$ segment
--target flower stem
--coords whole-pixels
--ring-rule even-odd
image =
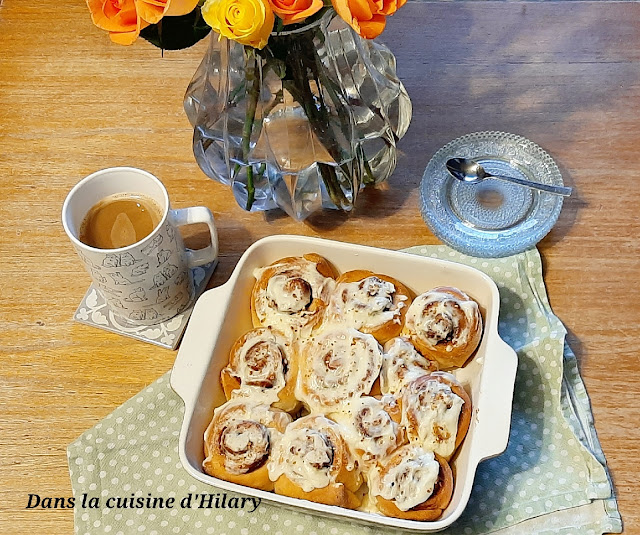
[[[246,81],[244,81],[236,87],[231,93],[228,98],[227,105],[232,106],[238,105],[236,99],[240,94],[243,97],[246,90]]]
[[[246,166],[247,180],[247,199],[245,209],[249,211],[255,200],[255,189],[253,167],[249,162],[250,144],[260,92],[260,77],[258,69],[257,58],[251,49],[247,46],[247,58],[246,79],[249,84],[248,91],[248,101],[242,133],[242,160]]]
[[[364,174],[363,181],[365,185],[370,185],[375,184],[376,180],[372,170],[369,162],[363,153],[361,155],[361,159],[363,163],[364,170]]]
[[[315,84],[320,87],[318,72],[323,68],[317,65],[315,46],[312,39],[304,39],[298,38],[291,40],[286,48],[287,58],[285,62],[290,70],[290,75],[283,81],[283,85],[302,107],[314,133],[330,155],[346,174],[350,175],[348,166],[342,163],[345,158],[344,152],[332,130],[330,113],[325,103],[321,92],[316,96],[311,89],[310,80],[310,75],[314,77]],[[351,205],[340,185],[336,169],[333,165],[318,162],[319,170],[329,196],[337,208],[347,211]],[[350,132],[346,132],[343,124],[343,134],[349,137]]]

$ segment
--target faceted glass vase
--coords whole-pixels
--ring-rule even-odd
[[[196,161],[207,176],[231,187],[238,204],[246,210],[259,211],[280,208],[298,221],[323,208],[351,211],[361,187],[387,180],[396,167],[396,143],[406,133],[413,110],[407,92],[397,76],[395,58],[384,45],[360,37],[341,19],[330,11],[313,23],[272,34],[266,47],[258,50],[212,34],[209,47],[186,92],[183,106],[194,129],[193,148]]]

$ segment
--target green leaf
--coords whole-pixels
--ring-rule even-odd
[[[272,69],[273,71],[279,78],[284,79],[286,75],[286,63],[280,59],[276,58],[269,58],[266,62],[266,66]]]
[[[154,45],[164,50],[175,50],[187,48],[193,45],[208,35],[211,29],[202,19],[200,7],[196,7],[193,11],[185,15],[179,16],[167,16],[162,18],[157,24],[151,25],[141,30],[140,35],[145,39]]]

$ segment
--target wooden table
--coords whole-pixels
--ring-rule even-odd
[[[29,492],[49,496],[71,496],[65,450],[70,442],[171,367],[176,353],[75,323],[70,318],[90,282],[62,229],[60,211],[66,192],[82,177],[105,166],[130,165],[151,171],[166,184],[175,207],[204,204],[214,212],[220,232],[221,262],[210,284],[215,286],[225,282],[242,252],[257,238],[278,233],[311,235],[391,248],[438,243],[420,218],[417,189],[426,163],[437,149],[457,136],[482,129],[514,132],[537,142],[553,156],[576,193],[566,202],[557,225],[539,245],[552,307],[565,324],[591,397],[597,430],[611,469],[627,534],[640,533],[638,466],[640,462],[640,361],[638,354],[640,316],[638,203],[640,192],[640,4],[624,2],[474,2],[409,4],[390,20],[384,38],[398,57],[399,71],[415,106],[412,125],[401,143],[398,169],[384,187],[363,193],[352,216],[326,213],[300,224],[283,215],[248,214],[238,207],[227,188],[203,176],[191,153],[191,130],[182,108],[182,96],[207,44],[164,54],[142,40],[127,48],[111,44],[105,34],[93,27],[83,2],[69,0],[7,1],[0,7],[0,359],[0,533],[73,533],[72,510],[25,510]]]

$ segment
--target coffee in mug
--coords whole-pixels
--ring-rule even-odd
[[[206,207],[193,207],[175,210],[170,207],[167,191],[158,179],[145,171],[126,166],[98,171],[80,181],[71,191],[65,200],[62,211],[63,226],[92,280],[94,286],[102,295],[114,315],[136,325],[152,325],[168,320],[188,308],[195,296],[195,287],[191,268],[215,261],[218,253],[217,235],[213,215]],[[210,232],[211,244],[203,249],[186,250],[178,227],[194,223],[206,223]]]
[[[111,195],[101,200],[90,208],[81,225],[78,238],[85,244],[100,249],[112,249],[129,246],[145,238],[156,228],[162,217],[162,209],[153,199],[145,195],[137,193],[124,193]]]

